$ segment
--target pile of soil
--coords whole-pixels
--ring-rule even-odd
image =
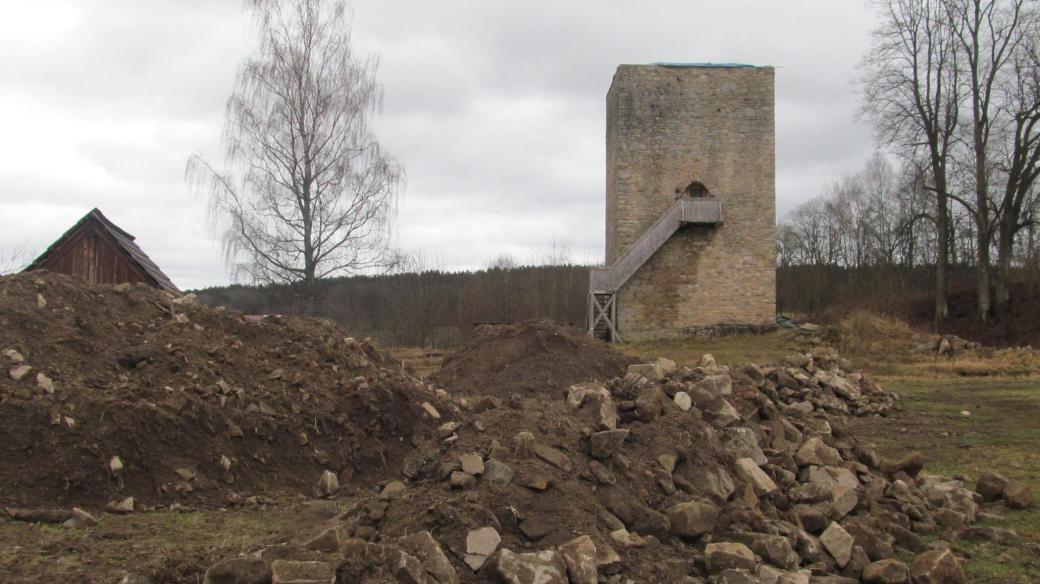
[[[309,527],[295,543],[258,550],[250,565],[285,579],[305,568],[349,582],[540,582],[551,584],[610,582],[809,582],[855,582],[869,573],[910,572],[899,557],[916,556],[915,569],[961,570],[949,552],[930,552],[925,539],[971,526],[979,507],[961,483],[923,475],[920,455],[888,463],[845,431],[850,416],[886,415],[896,398],[831,352],[797,354],[776,365],[727,368],[706,356],[697,367],[678,367],[666,360],[632,366],[625,376],[530,394],[502,393],[496,383],[470,395],[453,396],[461,411],[457,420],[439,426],[437,439],[418,444],[400,469],[397,479],[355,501],[338,517]],[[237,564],[221,563],[213,571],[233,570]]]
[[[432,381],[454,393],[495,393],[501,395],[516,393],[527,395],[550,393],[555,395],[562,388],[582,381],[604,381],[623,375],[625,370],[635,360],[614,350],[607,344],[586,334],[578,328],[543,319],[536,319],[513,324],[479,326],[471,342],[445,358],[441,369],[431,377]]]
[[[441,402],[393,358],[325,321],[276,317],[256,320],[194,303],[192,296],[178,297],[144,286],[93,286],[64,275],[37,272],[0,277],[0,361],[4,363],[0,385],[0,504],[15,507],[95,507],[130,496],[143,506],[181,502],[189,505],[212,506],[291,493],[311,493],[325,469],[333,471],[345,482],[364,487],[396,473],[413,443],[425,440],[435,426],[421,404],[428,401],[435,409]]]

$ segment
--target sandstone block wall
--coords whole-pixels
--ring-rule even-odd
[[[722,203],[724,224],[716,227],[687,226],[680,229],[636,274],[618,293],[618,330],[624,340],[680,336],[716,326],[767,326],[775,323],[775,240],[774,71],[769,67],[623,65],[618,68],[607,96],[607,168],[606,257],[608,266],[672,205],[677,195],[693,181],[699,181]]]

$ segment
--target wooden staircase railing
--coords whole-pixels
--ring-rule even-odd
[[[713,225],[722,223],[722,205],[716,198],[681,197],[653,224],[610,266],[603,268],[593,268],[590,272],[590,285],[588,305],[588,333],[609,342],[616,342],[620,340],[616,327],[616,293],[681,226],[688,224]]]

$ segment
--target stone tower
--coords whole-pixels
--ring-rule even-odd
[[[629,340],[683,336],[707,330],[733,328],[763,328],[775,325],[775,213],[774,72],[771,67],[701,64],[619,65],[607,96],[606,173],[606,267],[592,273],[590,295],[590,333],[609,319],[616,339]]]

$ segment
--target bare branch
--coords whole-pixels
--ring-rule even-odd
[[[228,100],[223,138],[225,158],[222,170],[197,155],[189,158],[185,174],[191,186],[208,197],[211,226],[221,235],[225,258],[239,276],[258,282],[301,282],[310,287],[317,278],[377,269],[393,262],[389,248],[398,195],[404,183],[403,167],[381,148],[368,128],[370,116],[379,113],[383,91],[375,79],[378,58],[357,56],[352,47],[345,3],[341,0],[245,0],[253,14],[259,41],[257,52],[245,60],[239,68],[232,96]]]

